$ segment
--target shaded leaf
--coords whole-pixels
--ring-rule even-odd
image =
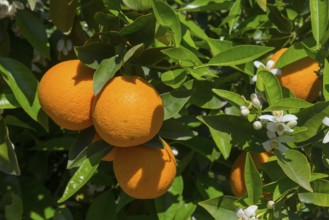
[[[246,158],[244,172],[244,176],[246,187],[248,204],[251,205],[256,204],[257,202],[260,198],[262,194],[262,181],[259,172],[258,172],[256,167],[250,154],[251,153],[247,153]]]
[[[104,192],[95,198],[89,208],[87,213],[86,220],[95,220],[93,219],[102,220],[112,220],[117,219],[116,211],[116,201],[114,196],[112,192],[112,190],[109,190]]]
[[[214,198],[207,200],[199,202],[198,201],[198,205],[199,205],[208,211],[211,216],[216,219],[235,219],[237,218],[236,213],[235,198],[230,196],[222,196],[220,197]]]
[[[233,92],[225,90],[217,89],[212,89],[213,92],[217,95],[226,100],[231,104],[239,108],[241,106],[242,106],[246,105],[246,101],[242,98],[242,96]]]
[[[54,24],[56,25],[58,29],[65,33],[69,33],[71,31],[74,21],[75,18],[77,5],[78,1],[76,0],[69,0],[71,1],[63,0],[59,0],[53,1],[54,0],[50,1],[50,15]]]
[[[161,98],[163,102],[165,114],[164,115],[164,120],[170,119],[171,118],[181,110],[190,98],[191,94],[191,92],[187,90],[173,90],[173,91],[161,94]]]

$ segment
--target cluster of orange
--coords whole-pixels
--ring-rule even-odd
[[[93,86],[93,77],[94,71],[84,65],[78,60],[71,60],[62,62],[54,66],[46,72],[40,81],[38,92],[39,100],[42,108],[54,122],[65,129],[74,130],[81,130],[93,125],[96,131],[100,137],[114,147],[112,151],[102,159],[109,161],[113,160],[114,173],[121,188],[129,195],[135,198],[144,199],[156,198],[165,193],[173,182],[176,172],[176,161],[169,145],[163,141],[165,148],[151,148],[143,145],[150,140],[159,132],[162,125],[164,116],[164,110],[161,98],[157,92],[147,81],[135,76],[120,76],[112,78],[98,95],[94,97]],[[94,141],[100,138],[95,136]]]

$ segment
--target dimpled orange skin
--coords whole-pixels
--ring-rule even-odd
[[[169,145],[164,142],[166,148],[154,148],[141,146],[124,148],[117,148],[113,162],[114,173],[119,184],[123,191],[133,198],[142,199],[151,199],[159,197],[165,193],[173,183],[176,173],[176,160]]]
[[[153,138],[159,131],[162,125],[164,117],[164,110],[161,98],[155,89],[146,81],[136,76],[119,76],[111,79],[104,88],[99,95],[95,97],[93,112],[93,118],[94,126],[100,137],[112,145],[118,147],[127,147],[139,145],[145,143]]]
[[[281,68],[282,74],[277,76],[281,84],[282,85],[287,88],[298,98],[300,98],[313,103],[318,96],[321,89],[321,82],[319,78],[315,72],[316,71],[320,70],[319,64],[314,60],[309,57],[307,57]],[[271,59],[276,63],[281,56],[288,48],[282,48],[273,55]]]
[[[93,91],[93,70],[85,66],[78,60],[70,60],[59,63],[48,70],[41,79],[38,90],[38,95],[41,106],[45,113],[57,124],[63,128],[70,130],[82,130],[92,125],[91,112],[94,94]]]
[[[112,147],[112,150],[106,155],[102,158],[103,161],[107,161],[109,162],[113,161],[115,153],[116,147]],[[96,133],[92,140],[92,144],[93,143],[97,141],[102,140],[100,136]]]
[[[246,158],[246,152],[242,152],[236,159],[233,164],[231,171],[230,179],[231,187],[233,194],[237,197],[241,197],[246,192],[246,188],[244,178],[244,169]],[[251,155],[255,164],[256,168],[259,169],[261,168],[261,164],[266,162],[269,159],[270,155],[269,153],[251,153]]]

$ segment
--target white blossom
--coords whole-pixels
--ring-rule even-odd
[[[329,118],[328,117],[324,117],[322,121],[323,124],[329,127]],[[328,143],[329,141],[329,131],[328,131],[325,136],[322,142],[324,143]]]
[[[273,111],[272,114],[274,115],[263,115],[259,116],[259,119],[262,120],[268,121],[267,126],[266,126],[268,130],[272,132],[276,132],[279,135],[281,135],[285,133],[290,133],[294,131],[292,128],[292,127],[296,126],[298,118],[294,115],[292,114],[288,114],[284,115],[283,112],[284,111]]]
[[[73,46],[72,41],[69,39],[63,40],[65,39],[60,39],[57,43],[56,47],[57,51],[64,54],[64,55],[68,55],[68,53],[72,50]]]
[[[24,4],[18,1],[13,1],[11,5],[8,1],[9,0],[0,0],[0,19],[7,17],[9,17],[13,18],[15,15],[17,11],[17,9],[21,10],[24,9]]]
[[[254,65],[257,69],[261,67],[265,68],[266,70],[270,72],[274,75],[279,75],[281,74],[281,70],[277,68],[274,68],[274,66],[275,62],[273,60],[269,60],[269,62],[268,60],[265,66],[262,62],[258,61],[254,61]],[[257,80],[257,75],[254,75],[252,79],[253,82],[256,82]]]
[[[277,137],[275,132],[269,131],[267,131],[267,134],[268,138],[270,139],[262,143],[264,149],[268,152],[274,149],[276,149],[282,152],[282,153],[286,152],[289,148],[282,144],[283,143],[290,142],[293,140],[293,136],[279,136]]]
[[[256,211],[258,208],[258,206],[256,205],[253,205],[249,206],[249,207],[245,209],[239,208],[236,213],[236,215],[240,218],[238,219],[245,220],[256,220]]]

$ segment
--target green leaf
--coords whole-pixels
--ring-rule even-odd
[[[208,211],[211,216],[215,219],[237,219],[236,212],[236,208],[235,203],[236,199],[234,197],[228,196],[222,196],[220,197],[214,198],[207,200],[199,202],[198,201],[198,205],[199,205]]]
[[[173,183],[166,193],[162,196],[158,198],[155,199],[154,202],[158,219],[161,220],[174,219],[175,214],[176,215],[177,211],[181,205],[180,203],[183,203],[183,201],[179,202],[176,201],[182,200],[181,198],[183,193],[184,185],[182,176],[176,176]]]
[[[298,126],[306,127],[307,129],[306,131],[302,132],[299,133],[294,136],[294,142],[298,143],[301,142],[306,141],[312,138],[319,133],[319,132],[323,126],[322,122],[323,118],[329,115],[329,102],[320,102],[316,103],[312,106],[304,109],[297,113],[296,115],[298,118]]]
[[[56,151],[65,151],[69,150],[73,143],[75,139],[76,138],[70,137],[61,137],[57,138],[53,138],[37,144],[37,145],[32,148],[33,150],[40,151],[49,151],[47,152]]]
[[[58,207],[55,212],[54,215],[54,216],[53,220],[74,220],[74,218],[69,208],[65,207]]]
[[[32,11],[36,8],[35,7],[37,0],[28,0],[28,2]]]
[[[181,144],[188,147],[194,151],[207,158],[211,161],[214,161],[218,159],[220,155],[219,156],[219,152],[215,150],[216,148],[215,143],[210,139],[204,137],[198,136],[197,136],[190,139],[182,141],[178,141],[178,140],[172,142],[172,144],[177,143]]]
[[[18,103],[13,94],[6,93],[2,93],[1,95],[0,93],[0,108],[3,109],[11,109],[15,108],[20,107],[19,103]]]
[[[47,58],[50,58],[50,50],[47,36],[45,28],[40,18],[35,15],[29,11],[27,10],[18,10],[15,17],[16,23],[18,25],[20,32],[27,39],[30,44],[44,56]]]
[[[312,27],[312,33],[314,38],[319,46],[320,46],[320,42],[324,35],[327,29],[328,23],[328,1],[324,0],[311,0],[310,2],[309,0],[310,6],[311,21]]]
[[[262,181],[259,172],[258,172],[256,167],[250,154],[251,153],[247,153],[246,157],[244,173],[244,177],[246,186],[247,194],[247,200],[249,205],[251,205],[256,204],[261,197],[262,193]]]
[[[241,0],[237,0],[236,2],[235,0],[229,12],[228,16],[231,17],[230,21],[228,22],[229,28],[229,33],[230,35],[234,27],[238,21],[242,11],[242,4]]]
[[[36,78],[30,70],[25,66],[19,62],[13,59],[8,58],[0,57],[0,72],[2,76],[8,85],[11,89],[17,101],[28,115],[37,122],[41,125],[48,131],[48,118],[42,110],[39,102],[37,94],[38,82]]]
[[[171,58],[172,58],[179,61],[180,65],[184,67],[192,67],[198,65],[199,65],[202,63],[196,55],[191,51],[182,46],[178,46],[180,47],[166,49],[162,50],[162,52]]]
[[[275,65],[276,68],[281,68],[285,66],[308,56],[301,43],[296,43],[291,46],[282,54],[278,60]]]
[[[213,129],[212,127],[208,126],[210,133],[217,147],[222,154],[225,160],[226,159],[230,156],[231,148],[232,150],[231,137],[229,133],[228,135],[228,133]]]
[[[242,96],[233,92],[225,90],[217,89],[212,89],[213,92],[220,97],[226,100],[231,104],[239,108],[242,106],[246,105],[246,101],[242,98]]]
[[[313,204],[317,206],[324,207],[329,207],[329,194],[327,193],[298,193],[298,197],[301,202],[305,203],[309,203]]]
[[[253,45],[239,45],[230,48],[216,55],[211,59],[207,65],[214,66],[230,66],[242,64],[252,61],[253,61],[258,58],[271,51],[275,48],[269,47]]]
[[[31,126],[27,123],[12,115],[6,115],[5,117],[5,121],[7,125],[15,126],[28,129],[35,131],[37,130],[35,128]]]
[[[95,220],[93,219],[102,220],[113,220],[117,219],[116,211],[116,201],[114,196],[112,192],[112,190],[109,190],[104,192],[95,198],[91,204],[89,208],[87,213],[86,220]]]
[[[191,218],[197,207],[197,205],[192,202],[188,203],[186,203],[180,206],[175,215],[174,220],[188,219],[192,219]]]
[[[164,122],[159,132],[159,135],[162,137],[175,140],[187,140],[195,136],[195,135],[191,129],[188,126],[184,125],[183,124],[176,120],[169,119],[169,120],[164,121]]]
[[[265,71],[261,71],[257,73],[257,80],[256,85],[259,90],[263,92],[265,92],[266,99],[268,102],[270,106],[277,101],[283,98],[282,90],[280,84],[278,80],[271,72]]]
[[[173,90],[173,91],[161,94],[161,98],[163,102],[164,108],[164,120],[170,119],[171,118],[175,116],[184,106],[190,98],[191,96],[191,92],[187,90]]]
[[[10,197],[11,203],[5,206],[5,219],[8,220],[18,220],[22,219],[23,213],[23,203],[21,197],[16,194],[17,193],[11,192],[10,193]]]
[[[306,101],[302,99],[294,98],[284,98],[275,101],[267,108],[263,110],[264,112],[268,111],[283,110],[289,110],[305,108],[311,107],[313,104]]]
[[[112,147],[109,147],[107,143],[103,142],[104,143],[101,143],[97,152],[93,154],[89,155],[87,155],[87,158],[82,162],[80,166],[71,178],[68,183],[61,198],[58,201],[58,203],[61,203],[67,200],[86,184],[96,171],[98,167],[99,163],[104,156],[110,152],[111,148]],[[96,143],[92,145],[98,145],[99,142],[96,142]]]
[[[179,88],[185,81],[187,78],[187,74],[185,70],[183,69],[175,69],[177,70],[172,70],[165,72],[161,74],[161,81],[168,86],[169,86],[175,89]]]
[[[287,176],[292,180],[308,191],[313,192],[313,190],[310,184],[311,176],[311,168],[305,155],[300,152],[297,150],[289,149],[291,150],[287,150],[283,155],[279,151],[275,151],[278,158],[277,162]]]
[[[324,63],[323,80],[323,89],[322,91],[325,101],[329,101],[329,63],[327,59],[326,58]]]
[[[174,38],[174,44],[177,48],[180,44],[181,40],[181,27],[180,22],[176,13],[166,2],[158,0],[153,0],[153,4],[152,6],[154,15],[155,15],[157,21],[160,25],[169,29],[173,32]]]
[[[114,51],[113,48],[106,44],[102,43],[91,43],[78,47],[74,47],[75,52],[77,56],[84,64],[93,69],[97,69],[102,61],[107,58],[113,56]]]
[[[75,18],[77,5],[78,1],[76,0],[69,0],[71,1],[63,0],[57,0],[55,1],[50,1],[50,15],[53,22],[57,27],[60,30],[65,33],[70,33],[73,26],[74,20]]]
[[[115,75],[117,71],[121,68],[122,64],[121,60],[119,59],[117,55],[110,58],[106,59],[105,59],[101,62],[93,77],[93,81],[94,93],[96,97],[99,93],[111,78]]]
[[[266,12],[267,8],[267,0],[256,0],[257,3],[261,9],[265,12]]]
[[[15,175],[20,175],[20,170],[17,159],[16,154],[14,149],[14,145],[9,138],[9,133],[5,123],[4,119],[0,119],[0,170],[8,174]]]
[[[128,50],[125,54],[123,58],[123,63],[125,63],[129,60],[134,58],[135,57],[139,57],[143,51],[144,49],[144,44],[142,43],[137,45],[136,45]]]

